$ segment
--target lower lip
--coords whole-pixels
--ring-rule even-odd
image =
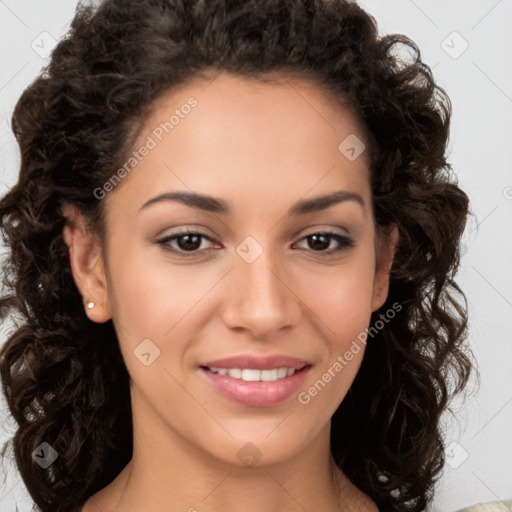
[[[261,381],[251,382],[233,378],[227,375],[221,375],[210,371],[204,368],[199,368],[219,392],[236,402],[245,405],[255,407],[265,407],[277,405],[284,401],[298,391],[305,379],[310,367],[309,365],[291,375],[274,381],[266,382]]]

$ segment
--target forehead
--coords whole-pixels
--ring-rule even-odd
[[[152,146],[129,172],[130,194],[147,198],[165,188],[200,190],[216,196],[231,192],[277,193],[276,197],[304,195],[310,190],[320,193],[326,189],[346,185],[361,189],[368,181],[368,159],[366,151],[362,151],[358,158],[351,160],[342,151],[355,140],[365,145],[364,132],[354,112],[315,84],[296,78],[279,77],[279,82],[262,82],[226,73],[221,73],[210,77],[194,79],[176,89],[166,92],[153,104],[135,148],[135,152],[144,145]],[[317,184],[325,189],[312,190]]]
[[[201,124],[207,128],[233,128],[231,121],[237,120],[236,128],[247,130],[257,127],[259,136],[285,129],[291,133],[307,131],[307,124],[311,126],[310,131],[317,130],[343,133],[348,128],[364,139],[364,127],[357,111],[342,93],[336,95],[318,84],[295,74],[269,73],[260,79],[247,77],[225,72],[216,73],[208,71],[164,93],[152,105],[151,114],[145,126],[146,130],[168,120],[173,111],[179,112],[191,97],[195,98],[199,108],[194,109],[195,118],[201,117]],[[300,121],[299,125],[292,125],[292,121]],[[216,124],[221,120],[225,122],[220,125]]]

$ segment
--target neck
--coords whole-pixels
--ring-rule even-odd
[[[301,512],[305,510],[320,510],[331,512],[373,511],[371,500],[358,490],[336,465],[330,451],[330,424],[326,425],[306,448],[292,457],[272,464],[249,466],[241,464],[234,465],[213,456],[172,430],[154,415],[148,422],[152,412],[139,405],[133,419],[134,438],[132,459],[114,481],[100,493],[104,499],[98,500],[96,495],[90,500],[105,512],[138,512],[142,510],[204,512],[232,512],[242,510],[246,512],[276,511]]]

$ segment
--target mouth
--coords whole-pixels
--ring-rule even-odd
[[[283,367],[271,369],[234,368],[222,368],[203,366],[200,367],[215,374],[218,374],[224,376],[226,375],[234,379],[242,380],[246,382],[272,382],[283,379],[303,370],[309,365],[307,365],[299,369]]]
[[[296,393],[303,383],[312,364],[296,358],[277,357],[264,359],[249,357],[240,357],[215,361],[214,363],[200,365],[199,369],[206,378],[207,382],[224,397],[239,404],[254,407],[268,407],[280,404]]]

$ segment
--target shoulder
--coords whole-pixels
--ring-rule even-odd
[[[114,509],[116,504],[115,502],[116,496],[115,496],[105,488],[92,495],[83,505],[79,512],[107,512]]]
[[[92,498],[89,498],[84,504],[82,508],[78,511],[81,512],[100,512],[100,510],[99,506],[95,504],[96,503],[90,499]]]
[[[112,482],[89,497],[79,512],[108,512],[112,510],[115,510],[121,498],[125,485],[128,474],[127,469],[130,467],[128,463]]]

